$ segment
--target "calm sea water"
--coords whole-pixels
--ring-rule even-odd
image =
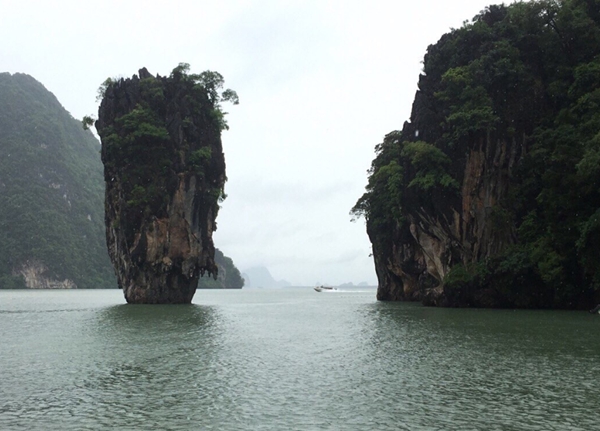
[[[376,302],[374,289],[319,294],[310,289],[293,288],[277,290],[198,291],[191,306],[126,306],[120,291],[0,291],[0,430],[505,430],[600,430],[600,317],[581,312],[470,310],[424,308],[416,304]]]

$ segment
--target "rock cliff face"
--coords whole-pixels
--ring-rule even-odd
[[[96,126],[101,139],[106,187],[105,211],[106,233],[109,252],[120,285],[128,303],[190,303],[196,290],[199,277],[205,273],[216,276],[217,270],[214,260],[215,250],[212,235],[225,181],[225,164],[221,141],[222,116],[217,100],[211,99],[208,85],[188,77],[183,71],[176,69],[169,77],[151,76],[146,69],[142,69],[133,78],[107,82]]]
[[[561,2],[532,2],[488,7],[460,29],[453,30],[427,49],[410,119],[401,130],[389,133],[377,147],[366,190],[351,213],[365,217],[379,283],[377,297],[381,300],[419,300],[428,305],[537,308],[589,308],[600,301],[600,266],[597,257],[600,252],[600,126],[600,17],[593,3],[568,0]]]
[[[34,260],[32,261],[28,261],[22,264],[18,270],[14,270],[12,275],[23,277],[26,287],[32,289],[73,289],[77,287],[73,281],[68,279],[60,280],[53,279],[49,274],[48,269],[43,263]]]
[[[454,190],[430,190],[435,199],[429,200],[425,191],[408,187],[404,191],[403,201],[405,206],[402,223],[397,224],[389,233],[389,241],[380,241],[372,223],[368,223],[368,232],[374,245],[373,255],[379,282],[377,297],[381,300],[421,300],[430,305],[459,305],[461,300],[444,291],[444,281],[454,266],[474,264],[498,255],[515,243],[517,238],[514,225],[498,221],[498,203],[508,199],[511,185],[515,180],[513,169],[525,152],[524,144],[515,140],[510,143],[489,135],[468,143],[466,155],[455,164],[455,174],[461,186]],[[418,119],[413,123],[407,123],[402,133],[395,132],[386,137],[386,141],[399,141],[415,134]],[[490,293],[482,289],[473,301],[482,306],[494,306],[494,298],[485,299]],[[406,170],[410,172],[410,162],[406,161]]]

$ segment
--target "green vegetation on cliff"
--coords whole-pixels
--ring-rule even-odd
[[[189,64],[182,63],[171,72],[170,77],[159,79],[148,74],[140,74],[139,84],[131,97],[137,100],[136,105],[125,114],[116,116],[113,122],[106,125],[97,123],[103,146],[103,160],[106,172],[118,172],[120,184],[127,199],[124,216],[132,227],[151,214],[158,217],[165,216],[170,197],[178,183],[177,175],[185,171],[204,183],[206,207],[214,206],[226,197],[222,187],[213,185],[214,179],[224,167],[219,154],[213,154],[210,145],[195,148],[197,136],[203,136],[204,141],[228,128],[221,102],[226,101],[239,104],[238,95],[232,90],[228,89],[219,94],[225,82],[219,72],[208,71],[198,74],[189,74]],[[104,98],[107,91],[116,92],[123,81],[108,78],[99,88],[99,97]],[[175,134],[181,134],[182,148],[173,148],[172,139]],[[93,124],[93,120],[86,116],[83,120],[84,127]],[[177,109],[188,114],[181,119]]]
[[[0,243],[0,288],[25,287],[24,271],[35,278],[58,282],[69,280],[78,288],[114,288],[116,283],[106,249],[103,208],[104,188],[99,143],[90,132],[84,132],[79,124],[44,86],[28,75],[1,73],[0,78],[0,229],[2,236]]]
[[[401,132],[391,132],[377,148],[366,190],[352,211],[355,216],[364,216],[373,246],[380,280],[402,278],[412,271],[408,260],[394,267],[394,251],[413,240],[415,227],[426,225],[425,219],[450,220],[460,215],[458,226],[470,217],[471,203],[481,198],[486,230],[492,233],[478,250],[443,222],[438,223],[450,245],[444,257],[451,271],[429,284],[442,286],[446,305],[472,305],[573,308],[590,306],[600,290],[600,109],[600,0],[548,0],[489,7],[463,26],[448,33],[427,50],[410,121]],[[427,277],[419,276],[422,299],[426,294]],[[475,181],[490,187],[477,189],[471,186]],[[414,225],[412,235],[408,230],[409,218]],[[429,228],[429,236],[437,239],[434,229]],[[468,173],[473,166],[484,168]],[[477,157],[486,160],[477,166]]]

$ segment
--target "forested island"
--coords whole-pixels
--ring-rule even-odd
[[[593,0],[569,0],[561,1],[539,1],[490,6],[471,20],[427,48],[410,119],[400,131],[392,131],[376,148],[365,193],[351,210],[354,216],[364,216],[372,248],[379,284],[377,296],[379,300],[418,300],[427,305],[449,306],[589,309],[600,300],[600,38],[600,2]]]
[[[96,122],[86,117],[84,124],[94,123],[102,142],[102,158],[106,188],[105,203],[106,234],[109,254],[117,275],[117,280],[128,303],[190,303],[196,290],[199,278],[206,273],[217,278],[218,270],[212,236],[220,203],[224,198],[225,164],[220,132],[228,127],[220,104],[225,100],[238,104],[237,93],[228,89],[220,93],[224,78],[216,72],[207,71],[200,74],[189,74],[189,64],[179,64],[168,77],[153,76],[144,68],[128,79],[108,79],[100,89],[101,102]]]
[[[104,187],[98,142],[90,132],[84,132],[80,124],[62,106],[53,94],[30,75],[1,73],[0,79],[0,229],[2,236],[0,243],[0,288],[115,288],[116,282],[106,249],[103,207]]]

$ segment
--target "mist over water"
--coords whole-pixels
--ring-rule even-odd
[[[366,430],[466,430],[596,430],[600,374],[599,317],[579,312],[435,309],[413,304],[376,302],[374,290],[362,288],[320,294],[307,287],[271,290],[198,291],[192,306],[163,306],[125,305],[120,291],[0,291],[0,430],[102,430],[180,430],[203,429],[226,430]]]

